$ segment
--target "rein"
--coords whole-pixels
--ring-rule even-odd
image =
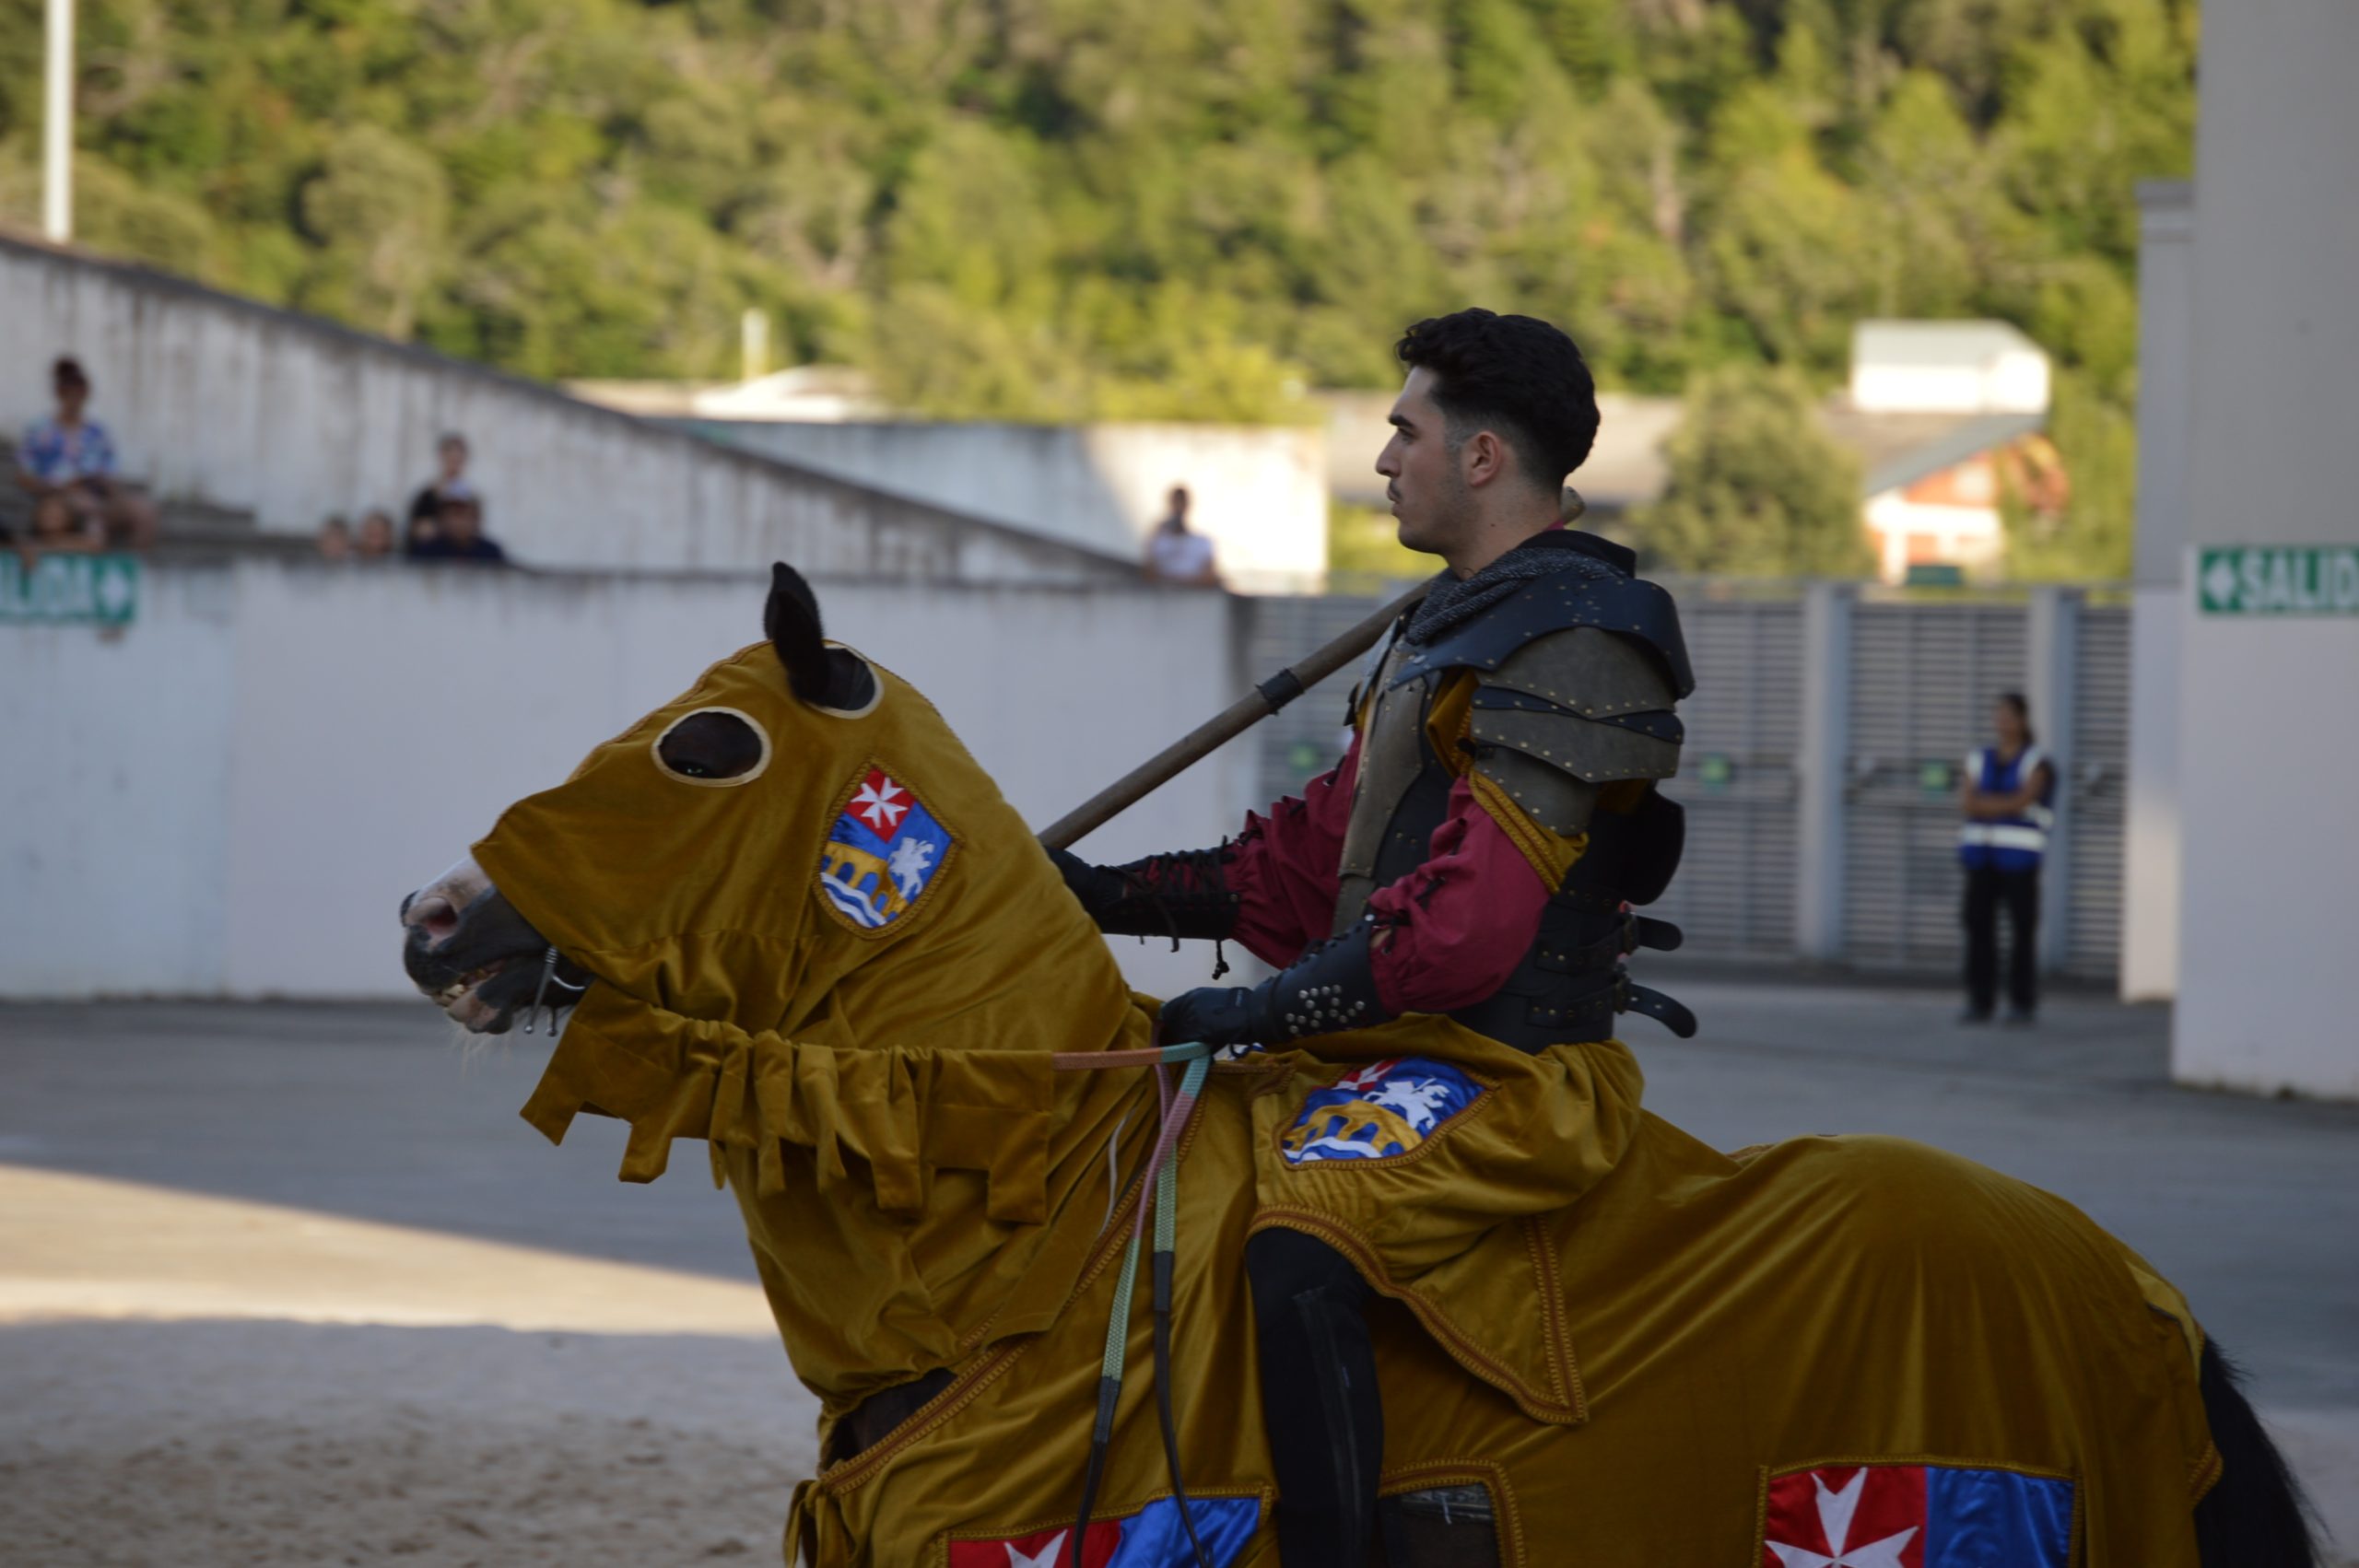
[[[1144,1066],[1154,1069],[1159,1105],[1158,1129],[1143,1176],[1142,1196],[1119,1270],[1102,1363],[1097,1403],[1078,1518],[1070,1538],[1072,1568],[1082,1568],[1084,1540],[1101,1482],[1125,1372],[1130,1314],[1149,1208],[1144,1189],[1153,1190],[1154,1238],[1151,1258],[1154,1374],[1162,1441],[1173,1495],[1199,1568],[1213,1568],[1198,1535],[1180,1462],[1170,1372],[1172,1307],[1177,1213],[1177,1146],[1209,1072],[1215,1047],[1193,1043],[1121,1051],[1053,1053],[1054,1071],[1097,1071]],[[1184,1068],[1176,1093],[1164,1069],[1176,1064]]]

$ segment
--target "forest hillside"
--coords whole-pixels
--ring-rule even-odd
[[[2188,170],[2197,17],[2186,0],[83,0],[79,237],[226,287],[540,378],[730,375],[743,309],[769,310],[790,357],[865,366],[898,404],[941,416],[1297,418],[1301,387],[1382,385],[1403,322],[1468,302],[1549,316],[1575,333],[1607,386],[1668,393],[1700,370],[1764,364],[1831,386],[1857,317],[1997,315],[2024,327],[2059,365],[2053,432],[2075,479],[2072,535],[2101,558],[2126,551],[2134,371],[2136,181]],[[29,226],[38,210],[41,0],[0,0],[0,219]]]

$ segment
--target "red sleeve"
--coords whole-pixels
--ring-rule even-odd
[[[1374,893],[1367,907],[1380,927],[1372,965],[1379,1000],[1391,1011],[1441,1012],[1471,1005],[1494,995],[1530,950],[1551,892],[1539,872],[1474,798],[1468,778],[1461,778],[1452,787],[1448,817],[1430,838],[1430,857],[1414,871]]]
[[[1234,938],[1257,957],[1280,969],[1293,963],[1309,945],[1331,934],[1338,892],[1338,868],[1361,750],[1356,736],[1336,767],[1308,784],[1301,796],[1280,800],[1265,818],[1250,813],[1243,832],[1232,846],[1225,867],[1227,887],[1239,897]]]

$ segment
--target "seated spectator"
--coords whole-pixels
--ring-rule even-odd
[[[1152,581],[1173,585],[1221,587],[1212,540],[1190,530],[1187,521],[1192,497],[1184,486],[1174,486],[1168,493],[1168,511],[1148,541],[1144,575]]]
[[[18,451],[18,485],[35,497],[30,549],[97,552],[118,544],[144,550],[154,543],[158,514],[151,501],[117,477],[115,451],[104,425],[83,416],[92,388],[77,360],[63,356],[53,364],[53,382],[57,415],[29,426]]]
[[[332,515],[323,521],[316,537],[317,551],[322,560],[338,562],[349,560],[354,553],[351,529],[342,515]]]
[[[416,492],[408,509],[409,543],[413,546],[432,534],[441,503],[444,499],[462,497],[480,500],[480,496],[464,473],[471,453],[464,437],[452,431],[440,436],[437,445],[439,470],[437,476]]]
[[[357,536],[355,556],[363,564],[392,560],[395,554],[395,536],[393,518],[383,509],[372,509],[364,516]]]
[[[481,504],[473,495],[444,497],[435,515],[436,535],[428,541],[414,546],[409,553],[412,559],[469,561],[488,564],[505,564],[504,549],[481,532]]]

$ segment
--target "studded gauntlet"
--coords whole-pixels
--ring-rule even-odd
[[[1167,1043],[1201,1042],[1223,1046],[1251,1043],[1280,1047],[1302,1037],[1376,1025],[1395,1016],[1379,1000],[1372,969],[1371,943],[1376,927],[1364,921],[1339,936],[1309,951],[1290,967],[1252,988],[1203,987],[1171,999],[1162,1010],[1159,1036]]]

